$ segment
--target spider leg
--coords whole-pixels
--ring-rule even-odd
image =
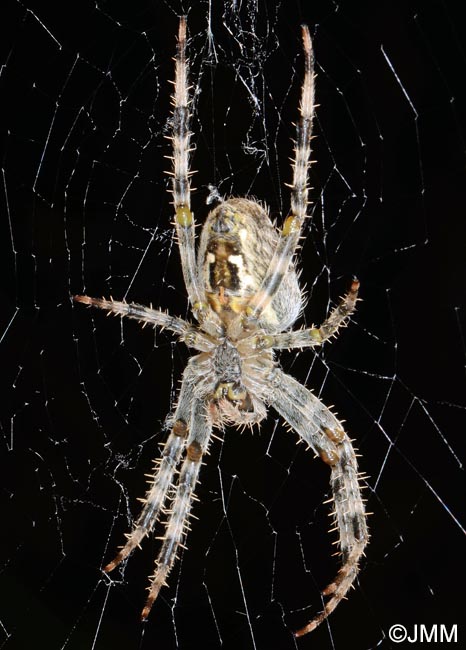
[[[330,483],[332,488],[336,528],[339,532],[339,543],[341,555],[341,566],[335,579],[323,590],[323,595],[329,597],[322,612],[316,616],[305,626],[296,632],[295,636],[302,636],[312,631],[330,615],[345,596],[352,585],[358,573],[360,561],[369,538],[364,503],[362,498],[355,451],[340,422],[314,395],[293,378],[277,369],[273,377],[274,386],[272,398],[269,402],[275,409],[314,450],[331,469]]]
[[[191,131],[190,130],[190,116],[189,105],[191,100],[189,94],[188,72],[189,68],[186,56],[186,17],[180,17],[177,50],[175,61],[175,74],[174,93],[172,97],[173,107],[171,140],[173,148],[172,165],[172,182],[173,202],[175,210],[175,225],[181,260],[183,276],[189,299],[195,316],[202,321],[207,308],[197,270],[195,247],[195,225],[194,216],[190,208],[190,179],[189,160]]]
[[[264,349],[268,348],[279,349],[286,349],[310,347],[316,347],[321,345],[326,341],[336,335],[341,327],[347,323],[348,319],[355,310],[358,298],[359,282],[355,277],[352,283],[350,289],[340,302],[330,313],[327,319],[317,328],[309,328],[287,332],[283,332],[273,335],[264,334],[257,337],[257,347]]]
[[[115,558],[104,567],[105,572],[111,571],[129,556],[129,555],[153,529],[163,506],[167,498],[167,494],[173,485],[173,477],[181,458],[182,452],[186,444],[188,433],[188,425],[190,421],[193,404],[193,373],[189,365],[184,372],[177,406],[172,421],[172,430],[165,444],[162,456],[157,462],[153,480],[144,500],[144,506],[135,524],[131,533],[127,535],[127,542],[119,551]]]
[[[314,96],[314,58],[312,44],[308,27],[303,24],[302,31],[304,58],[304,77],[301,94],[300,109],[300,114],[296,129],[296,137],[293,166],[293,179],[291,187],[291,215],[287,217],[280,233],[277,246],[260,288],[256,295],[250,299],[247,316],[252,320],[257,320],[273,299],[280,287],[284,277],[288,270],[299,242],[304,221],[307,215],[308,197],[308,169],[310,164],[312,125],[315,107]]]
[[[208,351],[212,349],[212,343],[208,336],[201,331],[196,327],[180,318],[172,316],[165,312],[137,304],[103,299],[93,298],[83,295],[78,295],[73,297],[74,302],[79,302],[89,306],[106,310],[110,314],[122,316],[137,320],[145,326],[147,324],[167,329],[180,337],[188,346],[201,351]]]
[[[149,594],[141,615],[143,621],[147,618],[162,586],[166,584],[167,577],[177,557],[177,553],[189,528],[188,521],[193,500],[195,499],[194,491],[203,457],[207,450],[211,435],[212,424],[206,413],[204,402],[197,400],[192,412],[191,427],[186,447],[186,455],[180,471],[179,478],[171,507],[168,511],[168,517],[162,546],[156,561],[156,568],[148,589]]]

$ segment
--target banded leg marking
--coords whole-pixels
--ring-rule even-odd
[[[324,462],[330,466],[331,472],[330,482],[332,490],[334,507],[335,528],[339,533],[339,544],[342,564],[335,579],[323,591],[323,595],[329,598],[322,612],[316,616],[305,626],[294,634],[299,637],[312,631],[334,611],[351,587],[358,573],[358,565],[369,539],[365,509],[361,494],[356,455],[351,443],[337,418],[309,391],[293,378],[280,371],[276,371],[274,379],[275,388],[272,406],[319,455]]]
[[[202,351],[210,351],[213,345],[209,337],[196,327],[180,318],[172,316],[162,311],[153,309],[136,303],[128,303],[124,301],[118,301],[95,298],[83,295],[75,295],[73,300],[91,307],[99,308],[105,310],[110,314],[121,316],[136,320],[144,326],[148,324],[166,329],[172,332],[178,336],[190,347]]]
[[[296,128],[296,139],[294,152],[293,173],[293,181],[291,187],[291,215],[286,219],[279,237],[277,246],[259,291],[252,298],[248,306],[247,316],[252,320],[257,320],[273,299],[279,289],[286,274],[298,245],[304,221],[307,215],[308,197],[308,169],[310,164],[312,125],[315,107],[314,94],[314,58],[312,44],[308,27],[303,25],[302,32],[304,59],[304,77],[301,94],[299,119]]]
[[[104,567],[105,572],[110,572],[129,556],[129,555],[153,529],[166,500],[169,492],[173,485],[173,479],[189,434],[187,423],[191,420],[193,400],[193,386],[191,369],[188,365],[183,375],[183,382],[174,416],[172,430],[166,442],[162,456],[156,463],[153,480],[144,500],[144,506],[134,525],[132,532],[127,535],[127,542],[119,551],[115,558]]]
[[[190,112],[189,107],[190,101],[188,75],[189,68],[186,56],[186,17],[181,17],[179,25],[177,51],[175,61],[175,76],[174,93],[172,97],[173,106],[171,139],[173,148],[172,165],[172,184],[173,200],[175,211],[175,225],[180,254],[184,280],[190,302],[196,316],[202,320],[202,316],[205,311],[203,297],[197,271],[195,248],[195,225],[194,216],[190,208],[190,169],[189,160],[191,132],[190,127]]]
[[[358,292],[360,284],[358,280],[354,278],[349,291],[342,299],[338,305],[333,309],[327,319],[317,328],[309,328],[279,333],[274,335],[270,334],[261,335],[257,337],[257,344],[258,349],[272,348],[275,349],[287,349],[311,347],[315,347],[319,346],[337,334],[339,329],[345,325],[351,315],[355,310],[358,297]]]
[[[141,615],[143,621],[147,618],[162,586],[166,585],[166,580],[177,557],[178,549],[183,546],[183,542],[189,527],[188,521],[194,496],[194,491],[197,481],[203,456],[207,451],[212,429],[212,425],[206,414],[204,405],[199,400],[193,410],[192,419],[192,428],[186,449],[186,456],[180,471],[179,479],[171,508],[167,511],[168,517],[162,547],[157,558],[155,571],[148,589],[149,594]]]

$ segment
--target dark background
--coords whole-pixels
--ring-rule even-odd
[[[454,2],[257,2],[69,2],[56,5],[8,0],[2,4],[1,70],[2,146],[0,353],[3,385],[0,416],[1,476],[0,648],[98,649],[111,648],[392,648],[388,628],[458,624],[464,589],[463,533],[460,522],[464,502],[461,455],[466,420],[464,323],[465,271],[465,65],[463,25]],[[302,76],[300,23],[309,24],[316,52],[318,110],[311,179],[314,205],[302,249],[302,278],[310,298],[302,323],[319,323],[356,274],[360,278],[362,302],[350,327],[320,353],[282,354],[282,365],[336,410],[361,451],[361,467],[369,476],[366,492],[372,537],[356,588],[327,622],[311,635],[297,641],[290,634],[320,610],[320,592],[337,570],[327,523],[328,472],[272,414],[259,433],[228,431],[223,442],[214,440],[199,490],[188,546],[144,626],[138,621],[159,541],[148,539],[123,570],[106,577],[101,571],[127,532],[164,434],[160,430],[173,402],[188,352],[166,335],[74,306],[69,297],[78,292],[133,300],[188,315],[176,248],[171,242],[167,134],[177,15],[188,13],[192,83],[196,90],[193,125],[194,211],[202,224],[210,183],[223,195],[251,195],[265,201],[279,220],[288,210],[291,144]]]

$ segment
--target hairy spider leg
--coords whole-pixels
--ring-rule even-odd
[[[203,457],[207,451],[212,431],[212,423],[206,411],[204,401],[195,399],[192,411],[186,448],[186,455],[179,473],[179,477],[172,500],[172,505],[166,512],[168,516],[162,546],[156,561],[156,568],[148,589],[149,594],[141,615],[143,621],[147,618],[162,586],[166,585],[166,579],[176,559],[179,548],[184,548],[183,541],[189,529],[189,520],[191,507],[195,498],[194,493]]]
[[[210,351],[213,347],[211,339],[197,327],[179,317],[175,317],[165,312],[134,303],[129,303],[122,301],[118,301],[95,298],[83,295],[75,295],[72,300],[89,306],[105,310],[110,314],[121,316],[136,320],[144,326],[149,324],[155,327],[158,326],[162,329],[166,329],[175,334],[191,348],[201,351]]]
[[[339,603],[346,595],[358,573],[358,565],[369,539],[364,503],[361,496],[360,479],[355,451],[341,423],[324,404],[296,380],[279,369],[274,370],[272,398],[268,402],[319,456],[331,469],[331,484],[334,508],[335,528],[339,534],[338,543],[341,555],[341,566],[336,577],[323,591],[323,595],[329,597],[323,611],[315,617],[305,626],[296,632],[295,636],[302,636],[312,631],[333,612]]]
[[[301,92],[300,109],[300,114],[296,129],[296,136],[293,165],[293,179],[291,187],[291,215],[287,217],[283,225],[275,251],[259,291],[251,299],[248,306],[247,315],[251,321],[257,321],[275,296],[288,270],[298,245],[304,221],[307,215],[308,197],[308,169],[310,165],[312,125],[315,107],[314,94],[314,58],[312,44],[308,27],[303,24],[302,31],[304,58],[304,78]]]
[[[133,527],[132,532],[127,535],[127,542],[119,551],[115,558],[104,567],[104,572],[110,572],[130,555],[130,554],[153,529],[169,493],[174,487],[173,478],[181,459],[182,453],[187,444],[188,432],[188,423],[191,421],[194,397],[194,378],[192,369],[189,364],[184,372],[176,409],[172,419],[172,427],[171,432],[165,444],[162,456],[156,462],[149,490],[143,500],[144,506]]]
[[[175,72],[174,93],[172,97],[173,110],[172,119],[172,131],[171,138],[173,151],[172,160],[172,185],[173,201],[175,212],[175,225],[180,254],[183,276],[188,296],[194,314],[201,323],[207,310],[204,293],[197,271],[195,244],[195,221],[190,205],[190,178],[191,174],[189,156],[191,151],[190,144],[191,135],[190,126],[190,104],[188,72],[189,68],[186,53],[186,16],[180,18],[175,66]]]
[[[337,306],[333,308],[328,317],[318,328],[313,327],[274,334],[259,335],[257,345],[262,348],[287,349],[310,347],[316,347],[321,345],[336,335],[341,327],[346,325],[350,316],[355,310],[358,299],[358,292],[360,284],[358,280],[354,278],[349,291],[341,300]]]

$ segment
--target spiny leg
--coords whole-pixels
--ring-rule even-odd
[[[93,298],[83,295],[75,295],[72,300],[89,306],[99,308],[105,310],[110,314],[122,316],[137,320],[144,326],[148,324],[161,327],[163,329],[167,329],[180,337],[188,346],[201,351],[208,351],[212,349],[212,343],[208,336],[201,331],[196,327],[180,318],[171,316],[167,313],[134,303],[130,303],[104,299]]]
[[[181,468],[176,490],[171,507],[167,510],[168,516],[162,547],[157,558],[155,571],[148,589],[149,594],[141,615],[143,621],[147,618],[162,586],[166,585],[166,579],[177,557],[178,548],[183,546],[183,540],[187,532],[191,507],[194,499],[194,492],[203,456],[207,450],[211,435],[212,425],[207,415],[204,403],[198,400],[192,414],[191,428],[186,448],[186,456]]]
[[[314,58],[312,44],[308,27],[303,24],[302,31],[304,58],[304,77],[301,94],[300,109],[300,114],[296,129],[296,137],[293,166],[293,181],[291,187],[291,215],[287,217],[280,233],[277,246],[259,291],[249,302],[247,315],[253,321],[257,320],[273,299],[278,290],[289,267],[299,242],[303,224],[307,214],[308,198],[308,169],[310,164],[312,125],[315,107],[314,98]]]
[[[171,137],[173,149],[172,164],[172,186],[176,233],[179,247],[184,280],[190,302],[195,315],[202,320],[205,309],[204,298],[197,272],[195,248],[195,225],[194,216],[190,208],[190,177],[191,173],[189,167],[190,141],[190,118],[189,105],[191,101],[189,94],[188,69],[188,64],[186,56],[186,16],[180,18],[175,66],[175,74],[174,93],[172,97],[173,108]]]
[[[129,556],[129,555],[153,529],[170,490],[173,486],[173,478],[188,437],[188,424],[191,419],[193,404],[193,379],[191,369],[188,365],[184,373],[177,406],[173,418],[172,430],[165,444],[162,456],[157,462],[152,483],[144,499],[144,506],[135,524],[131,533],[127,535],[127,542],[119,551],[115,558],[104,567],[105,572],[111,571]]]
[[[339,304],[333,309],[327,319],[317,328],[309,328],[280,333],[273,335],[264,334],[257,337],[257,347],[261,349],[271,348],[276,349],[286,349],[310,347],[316,347],[320,345],[337,334],[340,328],[346,324],[350,316],[355,310],[358,298],[359,282],[356,278],[354,278],[349,291],[341,300]]]
[[[335,579],[323,590],[323,595],[329,597],[322,612],[315,617],[305,626],[296,632],[295,636],[302,636],[312,631],[331,614],[350,589],[358,573],[360,561],[369,538],[364,504],[361,493],[356,456],[354,449],[340,422],[314,395],[293,378],[277,369],[273,379],[274,385],[273,396],[270,403],[275,409],[314,450],[331,469],[331,476],[330,480],[333,496],[335,523],[335,529],[339,531],[339,543],[341,555],[341,566]]]

